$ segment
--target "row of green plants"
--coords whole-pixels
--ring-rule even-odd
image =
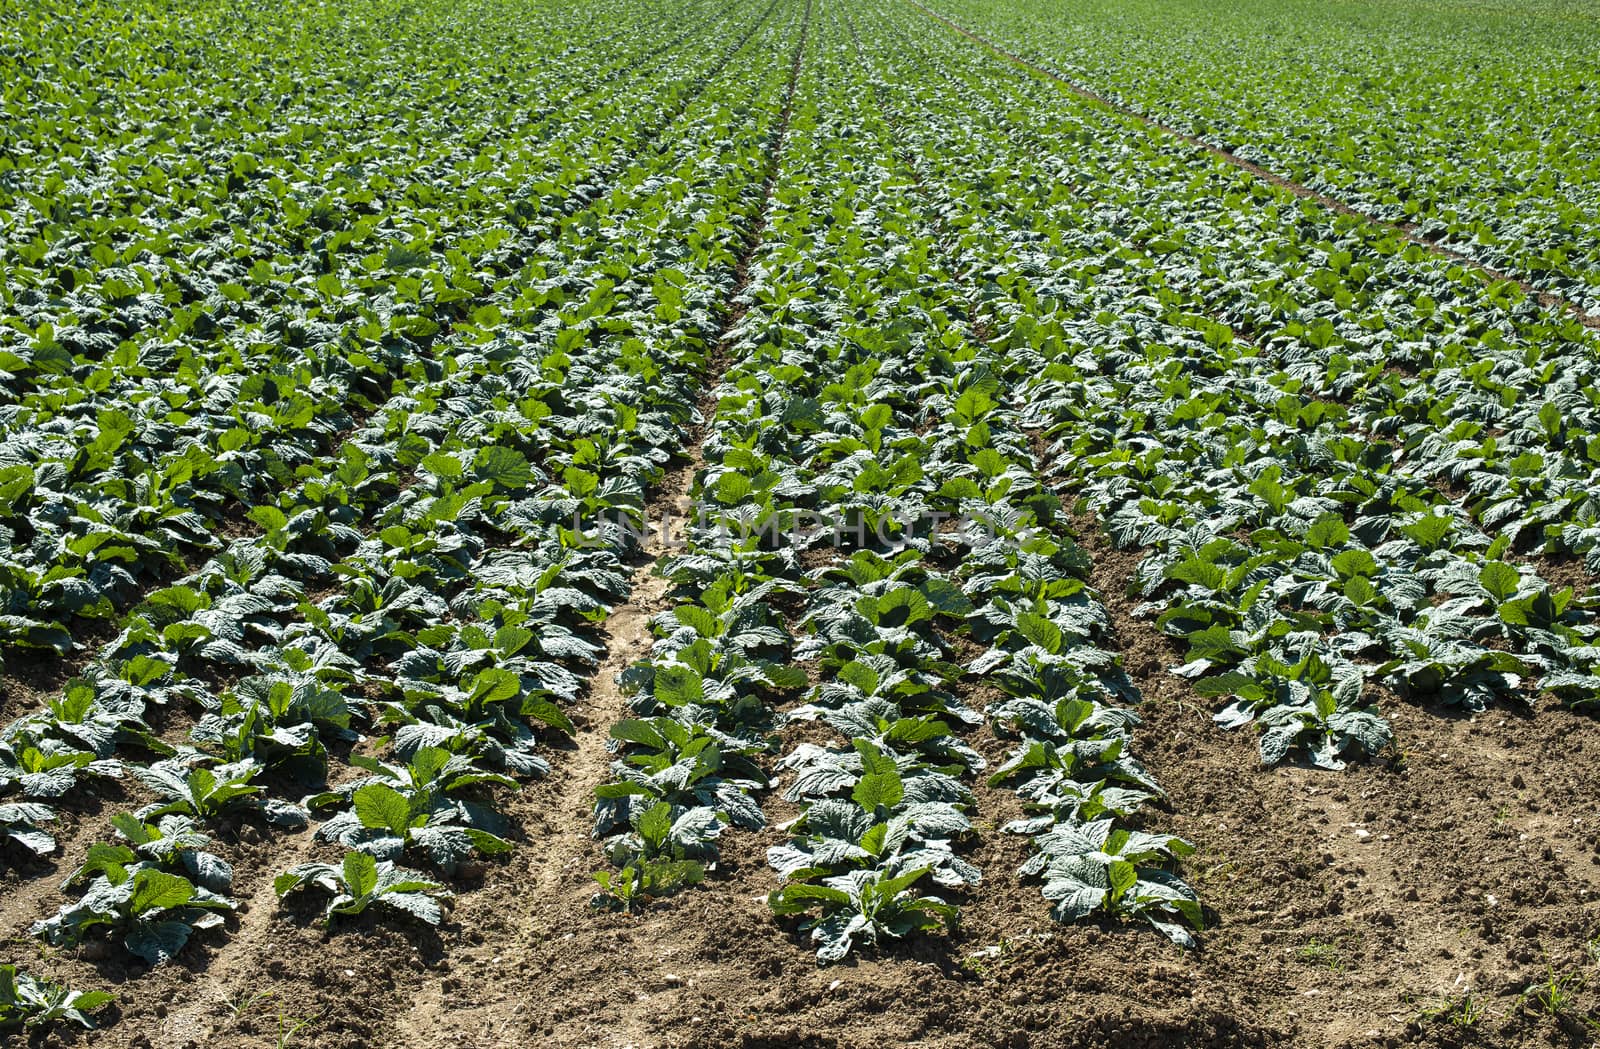
[[[631,908],[699,883],[719,859],[718,841],[726,825],[757,831],[766,823],[756,794],[770,785],[759,758],[770,750],[774,700],[804,682],[803,673],[788,665],[792,638],[769,602],[794,589],[780,579],[760,577],[757,544],[701,510],[683,523],[681,537],[663,520],[662,542],[683,543],[683,549],[657,564],[656,571],[672,581],[673,607],[651,620],[657,638],[648,657],[627,668],[618,681],[629,697],[630,715],[611,726],[608,743],[614,756],[608,780],[596,789],[593,834],[602,841],[611,869],[596,871],[595,906]],[[769,129],[758,215],[749,230],[740,265],[747,275],[760,261],[759,249],[775,234],[773,204],[791,176],[793,149],[803,149],[812,74],[811,4],[800,13],[791,62],[773,69],[784,77],[780,116]],[[720,405],[704,425],[703,447],[709,446],[723,421]],[[703,471],[691,484],[690,499],[703,507],[709,491]],[[722,343],[732,342],[742,321],[731,312],[723,316]],[[748,480],[729,477],[726,491],[748,491]],[[747,286],[735,286],[732,293],[741,300],[750,295]],[[720,377],[705,374],[704,381],[720,385]]]

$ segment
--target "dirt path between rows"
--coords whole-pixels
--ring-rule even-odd
[[[627,716],[627,701],[616,679],[630,664],[647,654],[652,640],[649,618],[666,608],[667,581],[652,570],[681,534],[681,525],[666,537],[654,529],[635,568],[628,601],[611,612],[605,626],[606,657],[596,672],[585,710],[548,791],[519,800],[525,820],[537,820],[539,831],[495,881],[510,879],[510,893],[492,892],[495,908],[514,902],[528,907],[523,922],[510,940],[496,935],[489,944],[461,952],[455,967],[485,967],[484,977],[473,981],[475,991],[486,996],[472,1005],[451,999],[451,980],[429,980],[419,987],[409,1010],[398,1018],[389,1044],[412,1047],[461,1044],[460,1035],[471,1031],[510,1044],[527,1029],[532,1003],[518,995],[495,993],[503,983],[492,970],[506,957],[527,957],[584,914],[595,886],[590,874],[606,865],[591,832],[594,789],[606,780],[611,757],[608,747],[610,725]],[[663,512],[678,509],[687,496],[697,459],[671,473],[652,504],[650,520],[664,520]],[[644,1033],[635,1018],[625,1008],[611,1014],[591,1045],[634,1045]],[[463,925],[478,923],[479,900],[473,899],[455,916]]]

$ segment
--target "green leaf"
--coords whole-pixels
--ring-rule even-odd
[[[900,588],[888,592],[877,601],[877,620],[880,625],[892,628],[908,628],[920,622],[931,620],[934,615],[927,598],[917,589]]]
[[[1165,575],[1169,578],[1197,585],[1209,591],[1219,590],[1225,585],[1227,576],[1226,570],[1220,566],[1197,557],[1191,557],[1166,569]]]
[[[0,506],[9,510],[16,508],[27,493],[33,490],[36,480],[33,469],[24,463],[0,467]]]
[[[1188,655],[1191,661],[1203,658],[1214,660],[1219,660],[1243,652],[1233,640],[1231,631],[1220,625],[1215,625],[1187,635],[1187,639],[1190,646]]]
[[[116,1000],[114,993],[104,991],[86,991],[73,995],[70,1002],[71,1008],[84,1012],[92,1011]]]
[[[1443,545],[1454,527],[1454,522],[1451,517],[1442,515],[1429,515],[1401,528],[1402,532],[1426,551],[1436,550]]]
[[[707,609],[694,605],[680,605],[673,609],[672,614],[679,623],[692,629],[701,637],[716,637],[719,632],[719,624],[717,618]]]
[[[502,627],[494,633],[494,648],[503,656],[514,656],[523,649],[528,648],[528,643],[533,640],[533,631],[525,627]]]
[[[342,866],[343,879],[347,889],[354,896],[360,897],[371,894],[378,884],[377,860],[369,854],[358,851],[350,851],[344,858]]]
[[[803,882],[791,882],[768,896],[769,907],[779,916],[806,912],[817,902],[845,907],[851,906],[849,894],[843,890],[818,884]]]
[[[857,783],[852,793],[852,797],[863,810],[869,813],[874,813],[880,808],[892,808],[904,798],[904,785],[897,771],[890,769],[864,775]]]
[[[129,876],[126,868],[138,863],[138,857],[133,850],[123,846],[99,842],[90,845],[83,863],[73,877],[74,882],[102,873],[112,885],[121,885]]]
[[[617,782],[615,783],[601,784],[594,789],[596,797],[602,799],[617,799],[632,796],[651,796],[651,791],[642,784],[627,782]]]
[[[1348,528],[1340,515],[1333,513],[1328,513],[1318,518],[1307,532],[1306,543],[1315,549],[1326,549],[1342,545],[1348,541],[1350,534]]]
[[[434,452],[421,460],[419,464],[422,469],[443,480],[454,480],[464,475],[464,468],[459,460],[455,456],[440,452]]]
[[[269,533],[276,532],[287,526],[288,518],[281,510],[276,507],[265,505],[259,505],[251,509],[247,515],[250,520]]]
[[[656,699],[670,707],[678,707],[690,703],[697,703],[705,699],[704,686],[700,675],[688,667],[677,665],[668,665],[656,668],[654,694]]]
[[[191,901],[195,894],[194,886],[183,877],[151,869],[144,869],[135,874],[133,891],[129,905],[129,912],[135,915],[143,915],[183,906]]]
[[[625,719],[615,723],[610,730],[611,738],[626,742],[634,743],[657,750],[664,749],[666,741],[653,725],[646,721],[635,719]]]
[[[1032,644],[1052,654],[1061,654],[1064,637],[1062,629],[1046,617],[1032,613],[1025,613],[1018,616],[1016,621],[1018,631]]]
[[[1378,597],[1376,589],[1369,579],[1364,576],[1356,575],[1345,582],[1344,589],[1345,596],[1356,605],[1365,607],[1372,604]]]
[[[668,839],[672,825],[672,806],[664,800],[652,806],[638,817],[636,828],[643,839],[652,847],[658,847]]]
[[[508,490],[524,489],[534,481],[534,475],[528,459],[520,452],[514,449],[492,445],[481,450],[478,456],[477,465],[480,477]]]
[[[1515,595],[1520,585],[1520,574],[1516,568],[1502,561],[1492,561],[1483,566],[1479,573],[1479,582],[1494,599],[1497,604],[1504,602]]]
[[[1354,549],[1341,552],[1331,559],[1331,564],[1334,570],[1341,579],[1348,579],[1356,575],[1371,577],[1377,573],[1378,565],[1372,554],[1364,549]]]
[[[575,734],[576,729],[574,724],[562,709],[550,700],[540,697],[529,697],[524,700],[520,707],[520,713],[527,719],[549,726],[569,735]]]
[[[470,694],[474,703],[480,707],[509,700],[521,693],[521,682],[517,675],[507,670],[496,668],[490,668],[479,672],[474,678]]]
[[[189,923],[179,920],[141,921],[129,933],[123,942],[129,951],[152,965],[164,964],[172,959],[187,943],[194,928]]]
[[[669,895],[687,887],[698,884],[703,880],[705,869],[702,863],[692,860],[649,859],[638,862],[644,876],[642,890],[646,895],[658,897]]]
[[[937,613],[954,618],[966,617],[974,610],[973,603],[955,582],[943,577],[933,577],[926,580],[919,588],[929,604]]]
[[[406,836],[411,824],[411,806],[405,797],[389,786],[380,783],[366,784],[354,792],[352,799],[355,812],[363,827],[387,830],[402,838]]]

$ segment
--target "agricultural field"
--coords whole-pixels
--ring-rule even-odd
[[[1203,1047],[1586,1046],[1600,1038],[1600,221],[1595,206],[1600,67],[1593,10],[1573,2],[1074,0],[218,0],[0,0],[0,1034],[6,1045],[127,1047]]]
[[[939,0],[937,12],[1091,92],[1382,220],[1399,224],[1427,243],[1449,247],[1484,266],[1600,313],[1600,8],[1570,0],[1454,0],[1437,4],[1400,0],[1235,0],[1223,6],[1199,0],[1054,0]]]

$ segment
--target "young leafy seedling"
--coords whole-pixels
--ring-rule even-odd
[[[187,878],[143,865],[127,866],[106,855],[96,858],[99,871],[82,897],[62,907],[56,916],[35,923],[31,932],[56,946],[76,946],[96,932],[120,940],[129,952],[154,966],[170,961],[187,943],[193,932],[221,926],[225,913],[236,907],[234,900],[191,883]]]
[[[102,991],[81,992],[19,972],[14,965],[0,965],[0,1031],[22,1027],[41,1027],[59,1020],[72,1021],[88,1029],[94,1029],[94,1021],[88,1014],[116,1000],[111,993]]]
[[[367,852],[354,851],[347,853],[339,867],[321,863],[300,864],[275,878],[274,889],[280,898],[300,889],[314,889],[332,896],[323,915],[329,927],[338,915],[361,915],[370,907],[393,909],[432,925],[438,925],[443,919],[442,901],[452,898],[444,886],[408,869],[397,867],[390,861],[379,861]]]

